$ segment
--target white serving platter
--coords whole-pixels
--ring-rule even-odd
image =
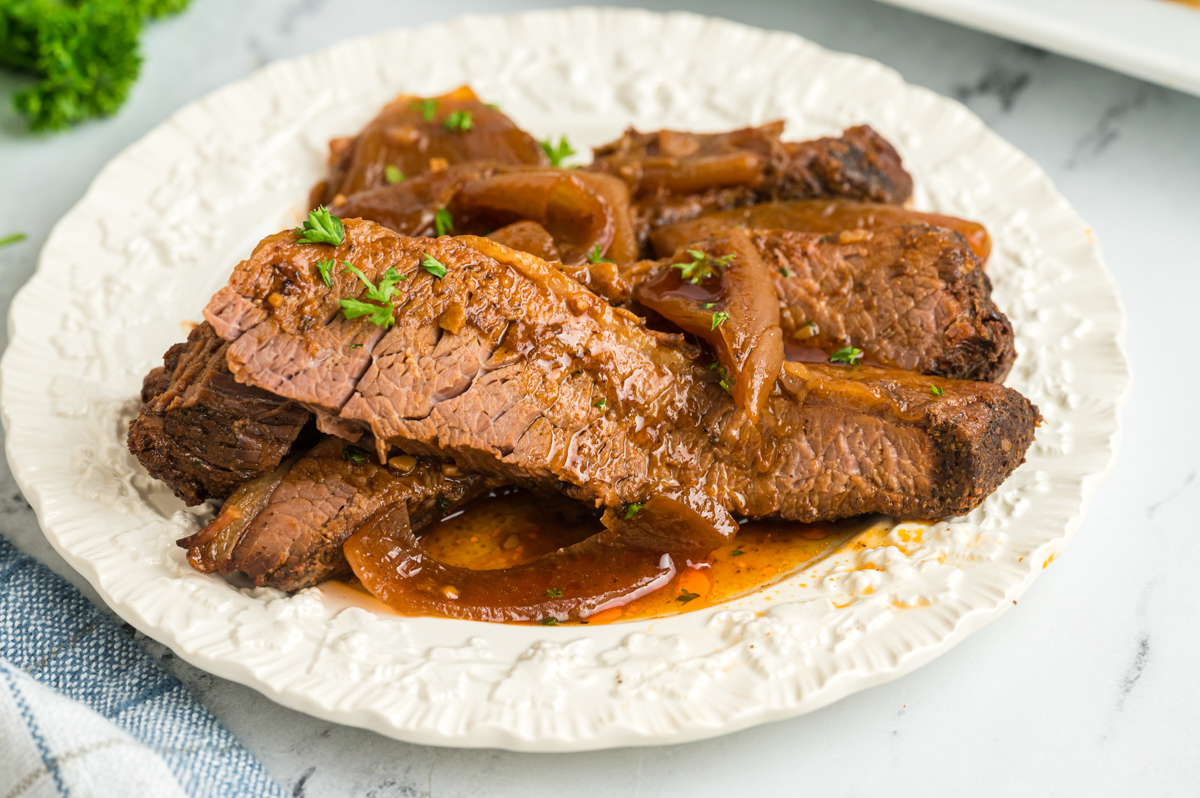
[[[687,14],[575,9],[500,17],[469,17],[421,29],[389,31],[269,66],[188,106],[114,159],[48,238],[36,274],[15,298],[10,315],[10,344],[0,365],[0,402],[11,468],[52,544],[123,618],[197,667],[256,688],[280,703],[320,717],[420,743],[557,751],[685,742],[811,711],[856,691],[900,676],[932,659],[1009,608],[1078,530],[1086,504],[1113,465],[1128,382],[1122,305],[1090,231],[1037,166],[956,102],[905,84],[895,72],[869,60],[828,52],[799,37]],[[898,146],[917,182],[916,206],[976,218],[989,225],[997,244],[989,267],[998,303],[1014,321],[1020,358],[1008,383],[1037,402],[1045,419],[1025,464],[972,515],[935,524],[899,524],[866,548],[847,550],[753,595],[710,609],[656,620],[588,627],[530,627],[399,617],[334,585],[296,593],[244,589],[192,570],[173,541],[197,528],[207,511],[187,510],[129,456],[123,444],[142,378],[261,236],[298,222],[309,186],[323,173],[327,139],[357,130],[397,92],[439,93],[466,82],[540,137],[567,133],[578,147],[610,140],[628,124],[714,130],[783,117],[797,139],[868,121]]]
[[[1086,61],[1185,92],[1200,95],[1200,6],[1174,0],[879,0]]]

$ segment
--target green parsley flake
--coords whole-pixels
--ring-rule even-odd
[[[560,167],[563,160],[577,153],[571,146],[566,135],[561,136],[557,145],[553,145],[553,138],[538,142],[541,148],[550,161],[552,166],[556,167]]]
[[[736,549],[731,552],[732,556],[741,556],[744,552],[741,550]]]
[[[447,208],[441,208],[434,214],[434,220],[437,236],[440,237],[448,234],[454,232],[454,224],[453,219]]]
[[[864,354],[860,349],[852,347],[847,347],[837,351],[830,356],[830,363],[844,363],[853,366],[858,364]]]
[[[384,174],[386,182],[390,185],[401,182],[405,179],[405,175],[399,168],[390,164],[385,167]]]
[[[320,261],[316,264],[317,269],[322,280],[327,287],[332,287],[331,271],[335,264],[333,259],[328,260]]]
[[[791,274],[786,267],[780,267],[779,271],[781,275],[785,278],[790,278]]]
[[[710,329],[714,330],[730,318],[730,313],[723,311],[718,311],[712,315],[712,325]]]
[[[367,461],[369,454],[366,450],[354,445],[345,445],[342,451],[342,457],[344,461],[356,464],[361,464]]]
[[[449,507],[449,501],[442,496],[438,496],[435,501],[436,512],[440,515],[445,515]]]
[[[719,372],[721,379],[719,383],[720,387],[728,393],[732,394],[736,381],[736,377],[730,375],[724,367],[720,367]]]
[[[435,99],[423,99],[410,104],[410,108],[421,111],[424,121],[429,122],[433,120],[436,111],[438,107],[439,101]]]
[[[606,407],[606,397],[600,397],[593,403],[593,407],[601,409],[603,411]]]
[[[556,618],[551,617],[543,619],[538,622],[540,625],[547,626],[556,626],[560,624]]]
[[[941,388],[931,383],[930,386],[930,391],[933,396],[939,397],[944,395],[944,390]]]
[[[587,257],[590,262],[594,264],[605,263],[612,263],[614,262],[603,257],[601,251],[600,247],[597,243],[588,254]]]
[[[551,587],[546,590],[545,595],[551,598],[562,598],[564,594],[561,589]]]
[[[345,236],[343,224],[340,219],[332,215],[323,205],[309,212],[307,221],[294,230],[299,237],[298,243],[322,243],[337,246],[343,243]]]
[[[681,594],[677,597],[676,601],[680,602],[685,604],[695,599],[700,598],[700,594],[691,592],[686,589],[681,589]]]
[[[681,269],[681,278],[695,285],[699,284],[702,280],[715,275],[720,268],[726,267],[736,258],[736,253],[731,253],[717,258],[695,249],[688,249],[687,253],[692,257],[692,261],[688,263],[672,264],[672,268]]]
[[[24,241],[27,237],[25,233],[21,232],[16,232],[0,238],[0,248]]]
[[[347,262],[343,262],[344,270],[354,273],[367,288],[367,298],[378,304],[373,304],[354,299],[341,299],[339,303],[346,318],[351,319],[366,316],[375,326],[390,327],[394,322],[393,309],[390,303],[394,295],[396,283],[407,279],[405,275],[400,275],[393,267],[389,267],[383,276],[378,286],[374,285],[362,271]]]
[[[629,520],[641,510],[645,505],[645,503],[630,503],[627,507],[624,516],[624,520]]]
[[[447,272],[446,266],[432,256],[425,253],[423,253],[422,267],[430,274],[439,279],[444,278]]]
[[[466,132],[472,129],[474,126],[471,113],[466,111],[456,110],[447,115],[442,125],[449,130],[457,130],[461,132]]]

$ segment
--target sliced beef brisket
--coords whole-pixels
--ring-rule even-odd
[[[436,460],[399,456],[381,467],[363,450],[337,438],[327,437],[304,455],[289,459],[273,473],[266,474],[240,487],[225,504],[220,514],[204,529],[179,543],[189,550],[189,560],[199,571],[229,573],[240,571],[258,584],[290,591],[312,586],[328,579],[351,576],[341,545],[376,509],[402,501],[417,531],[438,516],[450,513],[481,494],[489,485],[483,476],[459,473]]]
[[[144,379],[142,395],[144,404],[140,414],[130,425],[128,447],[151,475],[167,483],[180,499],[193,506],[209,498],[225,498],[242,484],[277,467],[303,429],[311,414],[298,404],[236,381],[228,369],[226,355],[229,344],[218,336],[209,323],[195,326],[185,342],[171,347],[164,357],[164,366],[155,369]]]
[[[348,220],[342,246],[297,244],[293,233],[280,233],[263,241],[205,312],[233,340],[226,357],[236,378],[371,430],[383,451],[391,443],[411,453],[451,457],[463,468],[533,487],[555,487],[576,498],[615,509],[662,494],[747,515],[810,521],[874,512],[929,520],[972,510],[1022,461],[1038,418],[1037,409],[1016,392],[995,384],[958,382],[878,368],[787,364],[760,425],[751,424],[703,361],[646,328],[640,318],[613,307],[537,258],[479,238],[404,239],[370,222]],[[339,272],[326,288],[315,264],[329,258],[351,262],[374,282],[390,267],[407,277],[387,333],[365,320],[345,321],[337,301],[364,296],[361,281]],[[441,279],[420,266],[428,255],[447,267]]]

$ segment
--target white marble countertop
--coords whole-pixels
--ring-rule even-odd
[[[663,10],[682,6],[760,26],[794,31],[831,48],[873,57],[899,70],[908,80],[964,101],[1000,133],[1039,162],[1097,233],[1130,313],[1129,348],[1136,379],[1120,459],[1073,543],[1012,611],[922,670],[809,715],[700,743],[558,756],[443,749],[404,744],[288,711],[250,689],[194,670],[148,639],[143,643],[186,683],[295,796],[462,796],[875,795],[1194,795],[1200,778],[1199,592],[1192,569],[1200,562],[1200,530],[1185,509],[1200,498],[1200,426],[1186,416],[1200,390],[1191,338],[1198,323],[1186,304],[1200,292],[1200,251],[1190,239],[1200,220],[1200,99],[866,0],[651,1],[638,4]],[[0,234],[25,230],[31,240],[0,251],[0,303],[6,312],[11,296],[33,271],[38,250],[55,221],[79,198],[103,164],[182,105],[274,59],[315,51],[346,37],[478,11],[517,10],[535,5],[518,1],[446,0],[433,6],[375,0],[196,0],[184,16],[154,25],[145,36],[146,67],[128,105],[118,117],[54,137],[29,137],[5,102],[0,112]],[[4,464],[0,464],[0,532],[96,596],[49,547]],[[22,83],[0,72],[0,96]]]

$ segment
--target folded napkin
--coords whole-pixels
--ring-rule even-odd
[[[251,754],[170,675],[65,580],[0,538],[0,798],[55,796],[187,798],[285,797],[285,793]]]

